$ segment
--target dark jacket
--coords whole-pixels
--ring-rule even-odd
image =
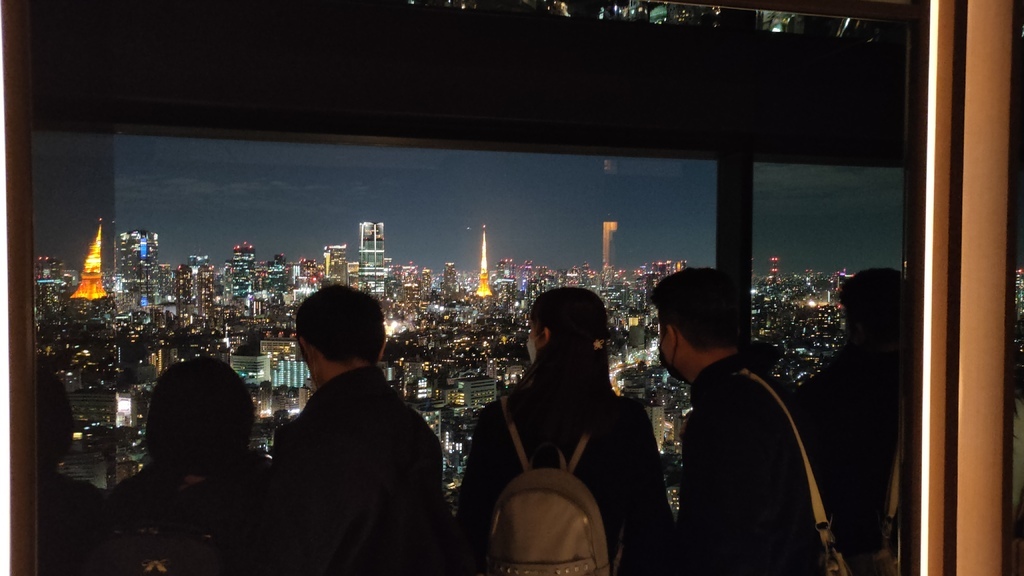
[[[256,531],[241,563],[242,573],[281,576],[439,574],[462,574],[470,570],[468,556],[441,491],[441,453],[439,442],[420,415],[404,404],[386,382],[380,370],[373,366],[349,371],[320,386],[295,421],[281,428],[276,435],[273,467],[261,525]]]
[[[104,534],[101,512],[104,497],[98,488],[89,483],[68,478],[52,470],[40,470],[37,481],[38,509],[37,555],[39,576],[61,576],[77,574],[82,563],[94,546],[100,542]]]
[[[264,491],[270,462],[266,454],[253,452],[197,483],[188,485],[183,482],[184,474],[161,466],[157,463],[146,466],[140,473],[120,483],[108,499],[103,510],[107,525],[118,530],[154,527],[180,527],[211,536],[213,544],[227,554],[236,549],[245,541],[249,529],[256,517],[257,508],[253,505]]]
[[[615,557],[620,529],[625,521],[624,546],[620,575],[672,573],[670,564],[672,518],[668,503],[659,454],[649,418],[640,403],[623,398],[615,398],[618,417],[609,434],[591,439],[576,469],[576,474],[592,493],[601,512],[611,558]],[[482,411],[475,431],[460,494],[457,518],[469,539],[475,555],[478,570],[483,572],[492,511],[501,492],[509,482],[523,471],[504,420],[500,402],[488,404]],[[531,456],[544,439],[517,423],[526,453]],[[568,459],[575,449],[574,445],[559,447]]]
[[[814,574],[822,546],[815,525],[803,461],[789,420],[767,390],[749,378],[736,374],[744,367],[739,357],[733,356],[706,367],[692,384],[692,409],[682,443],[683,461],[678,524],[684,576],[798,576]],[[784,399],[785,392],[773,386]]]
[[[879,521],[885,514],[884,508],[898,435],[900,359],[898,352],[874,353],[850,344],[845,348],[831,365],[799,388],[795,397],[817,429],[818,444],[822,449],[814,454],[820,477],[819,481],[826,509],[833,521],[832,526],[838,549],[848,556],[876,551],[883,547]]]

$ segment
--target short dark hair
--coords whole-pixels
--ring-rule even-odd
[[[147,449],[154,462],[183,474],[209,475],[234,464],[248,453],[249,440],[254,420],[254,406],[248,389],[237,373],[222,361],[211,358],[199,358],[171,365],[158,379],[150,403],[146,431]]]
[[[37,460],[39,471],[53,472],[72,446],[73,416],[72,409],[63,384],[54,374],[41,367],[37,369],[36,406],[36,426]]]
[[[304,301],[296,313],[296,333],[331,361],[345,361],[357,358],[375,364],[385,340],[384,319],[379,302],[369,295],[341,285],[334,285],[319,290]]]
[[[658,308],[659,322],[663,325],[673,325],[695,348],[704,349],[736,346],[738,341],[738,311],[736,291],[733,283],[725,273],[711,268],[688,268],[664,278],[655,288],[651,297],[652,303]]]
[[[900,334],[901,272],[890,268],[874,268],[858,272],[844,283],[840,292],[840,302],[845,309],[848,324],[858,323],[862,325],[868,339],[878,342],[899,341]]]

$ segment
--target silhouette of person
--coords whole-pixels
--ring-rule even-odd
[[[659,311],[661,361],[673,377],[691,383],[692,408],[682,441],[682,471],[678,525],[681,574],[700,575],[802,576],[820,573],[818,563],[823,544],[816,529],[804,461],[789,420],[770,392],[743,371],[751,368],[738,350],[738,313],[735,287],[724,273],[708,268],[687,268],[662,280],[652,293],[652,301]],[[762,376],[783,400],[788,396],[779,386]]]
[[[592,493],[601,512],[610,560],[616,556],[621,529],[623,540],[620,575],[672,573],[670,554],[672,521],[657,447],[650,420],[641,404],[615,395],[610,385],[607,344],[609,339],[607,315],[601,299],[592,292],[578,288],[560,288],[540,294],[531,310],[528,346],[533,363],[507,401],[527,455],[532,455],[543,442],[554,443],[569,460],[584,432],[592,434],[574,473]],[[457,517],[471,542],[479,572],[484,571],[492,511],[501,492],[523,469],[507,427],[500,401],[492,403],[482,409],[473,438],[461,491]]]
[[[61,576],[78,573],[79,567],[93,547],[98,543],[102,530],[101,512],[103,504],[103,493],[91,483],[70,479],[59,472],[59,465],[71,447],[73,430],[72,410],[63,385],[55,376],[43,369],[37,371],[36,404],[38,527],[38,572],[40,576]]]
[[[238,573],[283,576],[435,574],[470,574],[469,556],[441,490],[442,470],[440,442],[419,414],[404,404],[376,365],[382,357],[385,340],[382,310],[370,295],[341,286],[323,288],[304,301],[296,313],[296,332],[315,390],[299,417],[276,432],[270,483],[260,524],[240,561]]]
[[[900,273],[892,269],[869,269],[857,273],[845,282],[840,291],[840,303],[845,311],[848,342],[831,364],[798,388],[796,398],[815,426],[819,451],[814,458],[825,508],[832,517],[832,528],[838,546],[856,574],[858,562],[866,561],[883,546],[880,524],[886,513],[884,509],[898,436],[900,363]]]
[[[254,519],[254,504],[263,492],[270,460],[264,452],[249,451],[249,441],[254,420],[254,407],[249,391],[240,377],[225,363],[212,358],[200,358],[171,365],[158,379],[152,395],[146,425],[146,448],[151,461],[136,475],[119,483],[106,503],[107,522],[115,529],[127,530],[154,527],[184,527],[210,535],[215,546],[228,554],[243,542]]]

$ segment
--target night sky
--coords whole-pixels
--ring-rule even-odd
[[[487,224],[489,263],[505,257],[560,268],[585,263],[600,267],[602,221],[617,220],[614,264],[629,269],[650,261],[686,259],[690,265],[714,265],[716,165],[712,160],[448,150],[139,136],[37,133],[34,144],[37,254],[62,258],[71,269],[79,269],[100,217],[104,217],[105,259],[112,255],[113,233],[142,228],[159,234],[161,263],[183,264],[189,254],[208,254],[217,265],[230,257],[232,246],[246,240],[255,246],[258,260],[270,260],[275,253],[321,259],[323,245],[348,243],[350,260],[356,259],[359,221],[384,221],[387,254],[396,265],[410,262],[437,270],[450,260],[462,271],[478,268],[481,225]],[[901,259],[902,173],[900,169],[760,164],[755,167],[754,271],[764,271],[769,256],[780,256],[784,271],[856,269],[877,266],[898,267]]]

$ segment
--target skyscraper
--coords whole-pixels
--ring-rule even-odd
[[[446,301],[455,300],[458,296],[458,289],[457,274],[455,268],[454,263],[450,262],[446,262],[442,276],[441,287],[441,297]]]
[[[67,299],[66,284],[64,278],[64,266],[62,261],[46,256],[40,256],[35,263],[35,316],[37,321],[45,321],[50,322],[58,320],[62,317],[62,309]]]
[[[119,234],[117,250],[118,275],[120,279],[120,293],[122,297],[121,305],[131,308],[144,308],[157,303],[157,298],[159,290],[157,273],[158,269],[158,234],[140,229]]]
[[[324,246],[324,272],[325,278],[324,285],[331,284],[348,285],[348,280],[347,244]]]
[[[481,267],[479,279],[479,286],[477,290],[476,295],[480,297],[488,297],[492,295],[489,285],[489,276],[487,267],[486,248],[486,227],[484,224],[483,228],[481,256]]]
[[[195,300],[194,287],[195,289],[193,269],[188,265],[179,265],[176,272],[174,294],[177,308],[177,312],[179,316],[192,313],[194,308]]]
[[[95,300],[108,296],[102,285],[101,235],[102,229],[102,224],[100,224],[96,237],[91,246],[83,266],[83,271],[81,275],[81,281],[76,291],[70,297],[76,299]]]
[[[196,301],[199,316],[209,316],[213,311],[213,307],[215,296],[215,267],[210,264],[203,264],[196,267],[194,284],[195,284]]]
[[[386,271],[384,259],[384,222],[362,222],[359,228],[360,245],[359,250],[359,289],[365,292],[380,298],[384,296]]]
[[[246,241],[241,244],[234,247],[233,256],[231,262],[231,275],[232,297],[237,298],[246,298],[254,292],[255,270],[255,250],[253,246]]]

